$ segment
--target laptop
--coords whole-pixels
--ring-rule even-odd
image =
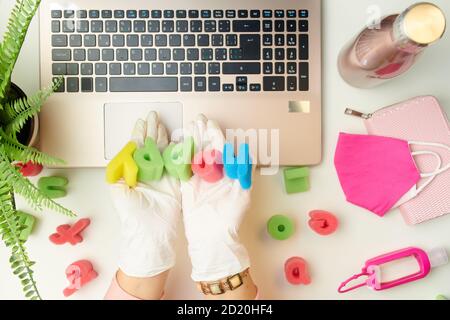
[[[217,121],[225,131],[252,138],[256,135],[258,165],[313,165],[321,162],[321,0],[271,0],[245,1],[193,0],[188,2],[179,0],[138,0],[116,1],[97,0],[43,1],[40,6],[40,73],[41,88],[49,85],[54,78],[63,77],[65,82],[46,102],[40,115],[40,147],[42,151],[64,159],[69,167],[101,167],[106,165],[128,140],[135,121],[151,110],[156,110],[171,132],[181,129],[201,113]]]

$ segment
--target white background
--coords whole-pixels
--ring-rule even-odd
[[[359,271],[365,260],[380,254],[409,246],[416,246],[427,249],[443,245],[450,253],[450,215],[416,226],[406,226],[398,212],[392,212],[383,219],[345,202],[332,162],[338,131],[365,133],[361,120],[343,115],[344,107],[351,106],[366,112],[419,95],[435,95],[450,114],[450,33],[426,52],[419,63],[406,75],[383,86],[370,90],[355,89],[345,84],[338,75],[336,60],[339,50],[368,20],[367,8],[377,4],[384,14],[398,12],[415,2],[411,0],[324,0],[323,19],[323,35],[324,159],[320,166],[311,169],[311,192],[289,196],[284,193],[281,173],[271,177],[256,177],[252,207],[242,226],[241,235],[251,254],[253,274],[262,298],[277,299],[434,299],[437,294],[450,294],[450,265],[436,269],[426,279],[384,292],[374,292],[364,288],[345,295],[339,295],[336,290],[341,281]],[[72,221],[52,212],[34,213],[38,218],[38,223],[27,244],[31,257],[36,261],[35,274],[43,299],[63,299],[62,291],[67,283],[64,271],[69,264],[79,259],[90,259],[100,275],[97,279],[72,296],[71,299],[102,299],[116,269],[118,222],[110,201],[103,169],[85,169],[81,170],[46,170],[43,175],[60,174],[70,179],[69,195],[60,202],[74,210],[82,217],[91,217],[92,223],[84,234],[86,241],[76,246],[55,246],[47,239],[59,224]],[[29,94],[38,88],[38,37],[37,20],[32,25],[15,71],[13,80]],[[184,238],[180,230],[177,267],[171,273],[166,292],[167,298],[201,298],[190,279],[190,264],[186,254]],[[308,212],[313,209],[326,209],[339,215],[341,226],[337,233],[329,237],[322,237],[313,233],[307,226]],[[304,257],[309,263],[313,283],[308,286],[289,286],[284,279],[283,266],[286,259],[296,255]],[[9,252],[0,244],[0,299],[23,299],[19,281],[11,273],[8,263]],[[268,238],[265,231],[267,219],[277,213],[287,214],[295,220],[297,230],[294,237],[284,242],[277,242]],[[7,15],[14,0],[0,0],[0,32],[5,29]],[[450,19],[450,2],[446,0],[432,0],[441,7]],[[24,201],[18,200],[19,209],[29,210]]]

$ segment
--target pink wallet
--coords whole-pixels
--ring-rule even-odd
[[[420,96],[407,101],[380,109],[372,114],[362,114],[348,109],[345,113],[358,115],[365,119],[364,123],[369,134],[403,139],[408,140],[439,143],[450,146],[450,130],[448,118],[436,98],[432,96]],[[431,184],[413,199],[399,207],[406,224],[417,224],[450,213],[450,169],[435,177]],[[436,167],[436,159],[432,157],[423,155],[415,158],[416,163],[421,172],[433,172]],[[439,154],[444,164],[450,163],[450,154],[447,150],[436,147],[425,147],[430,150]],[[424,147],[412,145],[413,151],[421,151]]]

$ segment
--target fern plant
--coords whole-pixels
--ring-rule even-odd
[[[74,213],[55,202],[44,194],[19,172],[18,168],[13,163],[17,161],[24,163],[31,161],[38,164],[47,165],[54,165],[63,164],[62,160],[54,158],[26,145],[19,141],[18,134],[24,127],[39,111],[44,101],[61,85],[62,79],[57,79],[48,87],[29,97],[14,98],[11,93],[11,76],[26,35],[29,25],[39,6],[41,0],[21,0],[16,2],[9,19],[6,31],[0,44],[0,235],[4,244],[12,251],[9,260],[12,271],[19,279],[26,298],[35,300],[41,298],[34,279],[32,267],[34,262],[30,260],[25,247],[25,241],[20,240],[19,235],[25,226],[20,224],[15,204],[14,195],[18,194],[24,197],[34,209],[40,210],[46,207],[68,216],[74,216]]]

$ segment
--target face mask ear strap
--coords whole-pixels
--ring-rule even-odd
[[[423,154],[433,155],[438,159],[439,165],[435,171],[430,173],[421,173],[421,177],[423,178],[430,177],[435,177],[435,176],[444,172],[449,169],[450,169],[450,162],[445,166],[441,168],[442,163],[442,159],[441,158],[437,153],[430,151],[418,151],[416,152],[412,152],[412,156],[425,155]],[[437,143],[432,143],[413,141],[408,142],[409,145],[414,145],[429,146],[446,149],[450,152],[450,147],[446,145]],[[430,183],[431,181],[427,182]]]

